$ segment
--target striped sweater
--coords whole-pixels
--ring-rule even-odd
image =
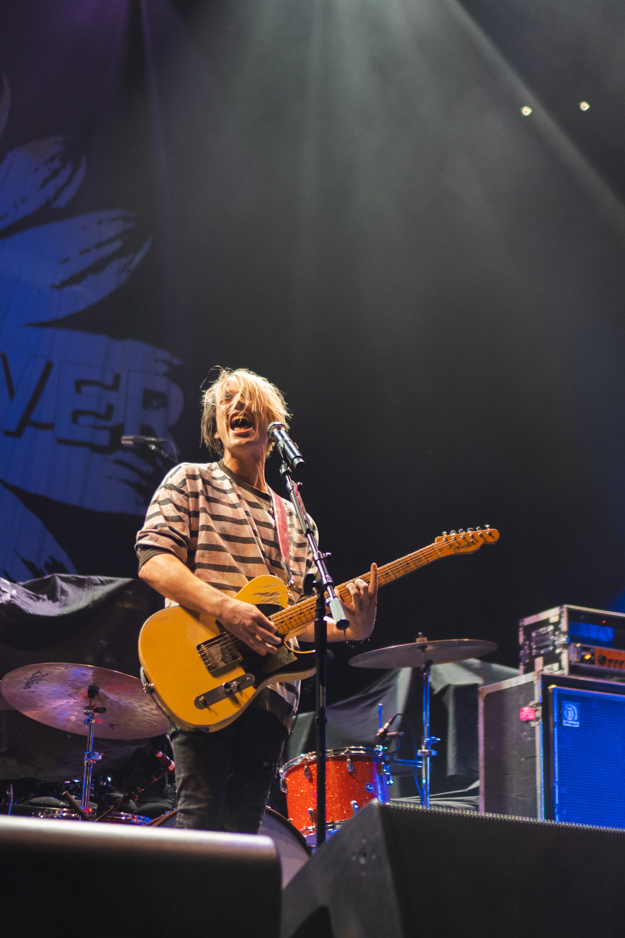
[[[148,509],[144,526],[138,534],[136,546],[140,559],[155,551],[165,551],[174,554],[200,579],[233,596],[254,577],[269,573],[287,582],[288,577],[279,546],[271,496],[255,489],[236,476],[221,463],[204,464],[182,463],[169,472],[155,493]],[[293,584],[289,589],[289,603],[295,603],[302,596],[305,576],[312,568],[310,550],[290,502],[283,499],[286,511],[290,546],[289,566]],[[257,705],[264,707],[288,724],[298,702],[299,685],[284,683],[272,686],[256,698]]]

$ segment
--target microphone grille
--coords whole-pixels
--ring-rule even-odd
[[[275,421],[268,425],[267,432],[268,436],[273,439],[279,429],[286,429],[285,424],[280,421]]]

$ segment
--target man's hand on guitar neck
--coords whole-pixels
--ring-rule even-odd
[[[376,564],[372,564],[369,585],[365,580],[358,578],[346,584],[341,589],[341,601],[349,622],[348,629],[344,631],[337,628],[333,620],[327,618],[328,632],[328,641],[363,641],[371,635],[375,622],[377,606],[378,582],[378,569]],[[298,632],[298,638],[310,642],[314,642],[314,623],[310,623],[305,630]],[[347,590],[351,599],[346,599],[345,590]]]
[[[371,567],[369,584],[359,577],[345,586],[351,595],[351,601],[347,602],[344,595],[341,595],[342,604],[349,621],[349,626],[345,633],[340,633],[348,641],[362,641],[370,636],[374,628],[377,609],[378,579],[378,569],[375,563]]]
[[[276,634],[276,628],[257,606],[230,597],[199,579],[174,554],[160,553],[149,558],[140,569],[139,576],[165,597],[194,612],[205,613],[215,617],[223,627],[240,639],[259,655],[274,654],[282,641]]]

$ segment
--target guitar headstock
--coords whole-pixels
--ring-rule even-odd
[[[435,545],[441,555],[469,553],[476,551],[485,543],[491,544],[496,542],[500,536],[497,530],[487,526],[483,529],[479,527],[475,529],[471,528],[455,531],[445,532],[435,540]]]

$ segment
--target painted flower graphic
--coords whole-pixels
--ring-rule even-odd
[[[73,506],[100,511],[141,515],[145,508],[145,464],[133,454],[119,460],[113,456],[121,434],[144,434],[168,437],[184,406],[182,393],[169,376],[176,361],[169,352],[139,341],[114,339],[104,334],[74,330],[61,321],[92,306],[124,285],[151,248],[151,239],[140,237],[135,216],[124,210],[104,210],[57,219],[57,209],[69,206],[85,177],[86,161],[65,137],[51,137],[27,143],[8,152],[0,164],[0,514],[3,521],[0,548],[0,576],[20,581],[46,572],[75,571],[74,564],[36,515],[26,508],[18,492],[27,492]],[[5,76],[0,104],[0,137],[10,116],[10,86]]]

